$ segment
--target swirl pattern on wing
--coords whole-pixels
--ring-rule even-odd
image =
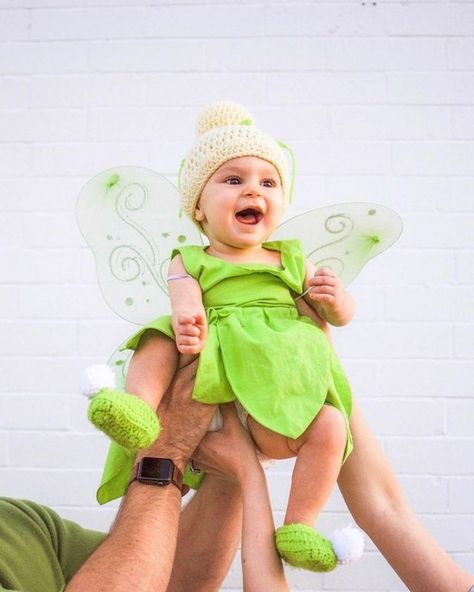
[[[139,249],[132,245],[121,245],[113,250],[110,257],[111,272],[121,281],[132,281],[144,276],[145,266],[159,288],[168,296],[167,284],[159,268],[157,271],[156,263],[160,259],[159,251],[152,238],[145,228],[133,219],[130,213],[136,213],[144,210],[149,194],[147,187],[141,183],[133,182],[122,189],[118,194],[115,201],[115,210],[124,223],[134,229],[143,239],[143,245],[147,248],[148,256],[143,248]]]
[[[396,242],[401,234],[402,222],[397,213],[387,207],[371,203],[362,202],[356,203],[337,204],[313,210],[294,217],[280,225],[272,237],[277,240],[299,238],[307,257],[318,267],[330,267],[340,279],[343,285],[347,286],[358,274],[369,260],[382,252]]]
[[[112,310],[128,321],[142,325],[155,317],[169,313],[170,309],[166,277],[169,260],[174,247],[182,243],[202,244],[202,238],[197,228],[185,217],[179,218],[180,199],[178,191],[175,186],[162,176],[150,169],[126,166],[104,171],[94,177],[83,187],[78,200],[77,217],[82,234],[94,253],[98,280],[104,298]]]
[[[324,224],[325,230],[330,234],[339,236],[335,240],[320,247],[315,249],[311,252],[307,253],[307,257],[312,260],[317,267],[330,267],[339,277],[344,272],[344,262],[342,258],[333,256],[320,259],[317,254],[321,249],[345,240],[347,236],[351,233],[354,228],[354,224],[353,220],[343,213],[329,215]]]

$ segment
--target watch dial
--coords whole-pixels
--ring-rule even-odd
[[[143,458],[140,462],[139,478],[166,480],[171,479],[173,469],[172,462],[168,459]]]

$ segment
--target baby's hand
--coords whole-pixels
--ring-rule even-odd
[[[207,320],[204,312],[200,312],[193,315],[187,314],[178,314],[173,320],[173,327],[176,339],[176,345],[179,352],[183,354],[197,354],[201,352],[205,345],[207,337]]]
[[[327,320],[333,317],[340,315],[344,307],[344,290],[340,281],[330,269],[324,268],[320,268],[315,273],[313,277],[308,280],[309,295],[310,299],[318,303],[318,307],[323,314],[323,318]]]

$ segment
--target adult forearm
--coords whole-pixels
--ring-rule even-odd
[[[474,577],[470,576],[459,567],[454,561],[439,545],[420,523],[406,503],[403,507],[392,508],[379,518],[377,527],[368,529],[368,533],[374,543],[397,574],[411,592],[426,592],[434,590],[438,592],[467,592],[474,583]]]
[[[67,588],[67,592],[128,592],[133,589],[142,592],[165,592],[171,572],[175,549],[180,507],[180,493],[174,486],[160,487],[133,483],[120,509],[116,520],[108,537],[81,568]]]
[[[208,474],[200,488],[182,512],[180,520],[176,555],[172,573],[167,592],[217,592],[231,565],[240,541],[242,514],[242,509],[240,489],[236,484]]]
[[[245,485],[243,504],[242,551],[243,586],[244,592],[289,592],[289,588],[285,576],[281,560],[277,553],[274,540],[275,532],[269,497],[265,477],[262,472],[256,472]]]
[[[467,592],[474,583],[474,578],[462,570],[442,549],[420,523],[408,505],[392,468],[366,425],[359,407],[355,403],[351,424],[351,428],[354,440],[354,450],[342,468],[339,479],[339,485],[348,507],[358,524],[370,537],[392,567],[411,592],[427,592],[433,590],[437,592]]]

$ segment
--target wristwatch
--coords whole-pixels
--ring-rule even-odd
[[[144,457],[134,466],[129,484],[136,480],[141,483],[159,486],[167,486],[172,484],[178,488],[181,493],[183,489],[183,474],[176,466],[172,460],[168,458]]]

